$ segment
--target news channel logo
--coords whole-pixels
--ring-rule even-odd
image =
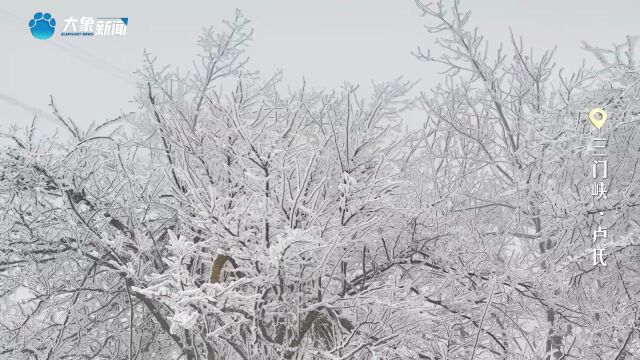
[[[36,38],[41,40],[45,40],[51,38],[54,34],[56,25],[56,21],[50,13],[36,12],[30,20],[29,23],[29,27],[32,35]]]
[[[102,37],[125,36],[129,21],[129,17],[94,17],[84,16],[76,18],[72,16],[64,19],[64,25],[59,35],[65,37],[91,37],[95,36]],[[28,23],[32,36],[38,39],[43,40],[51,38],[55,33],[57,22],[49,12],[36,12]]]

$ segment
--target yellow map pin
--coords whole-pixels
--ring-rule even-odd
[[[607,119],[607,114],[603,109],[599,108],[594,108],[596,109],[591,110],[589,114],[589,119],[594,126],[598,129],[602,128]]]

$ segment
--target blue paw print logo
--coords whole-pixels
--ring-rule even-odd
[[[53,36],[55,30],[56,22],[50,13],[45,13],[37,12],[29,22],[29,26],[31,33],[35,38],[44,40],[49,38]]]

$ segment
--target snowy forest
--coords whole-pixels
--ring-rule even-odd
[[[354,83],[327,92],[303,81],[298,89],[282,87],[282,74],[258,74],[246,54],[253,35],[252,25],[239,11],[226,22],[202,31],[193,69],[176,69],[147,52],[138,69],[137,112],[83,128],[58,109],[52,96],[50,108],[63,132],[38,135],[38,122],[1,133],[12,142],[0,151],[0,359],[178,359],[191,360],[324,359],[328,360],[563,359],[640,359],[640,135],[640,71],[636,39],[630,36],[608,49],[584,43],[585,55],[597,59],[598,67],[579,66],[562,72],[554,66],[554,51],[531,50],[516,33],[508,44],[493,43],[474,27],[472,15],[457,2],[417,3],[415,15],[438,40],[431,49],[416,43],[414,61],[445,69],[436,85],[403,78],[380,81],[367,92]],[[592,173],[594,138],[606,139],[608,194],[595,202]],[[609,122],[599,131],[589,123],[587,113],[598,106],[607,111]],[[420,127],[408,128],[405,122],[407,112],[420,113]],[[594,243],[605,250],[602,264],[594,265]],[[594,239],[595,228],[607,229],[607,238]]]

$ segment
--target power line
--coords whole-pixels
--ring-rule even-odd
[[[8,103],[16,106],[24,110],[37,115],[43,118],[56,122],[58,121],[54,116],[43,111],[37,108],[27,104],[11,96],[1,93],[0,94],[0,99]]]

